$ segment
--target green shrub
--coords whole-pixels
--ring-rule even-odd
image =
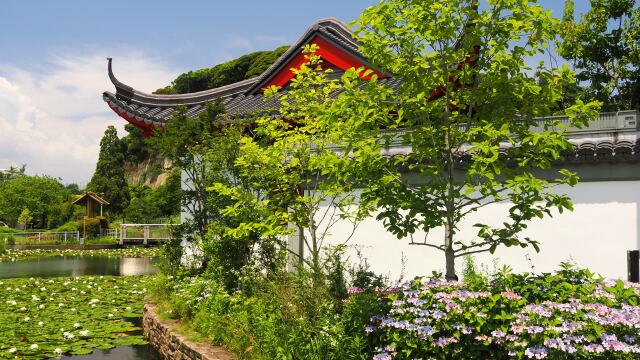
[[[1,226],[0,227],[0,234],[14,233],[19,231],[14,229],[13,229],[9,227]]]
[[[79,231],[78,221],[69,221],[55,229],[56,232],[72,232]]]
[[[16,244],[16,243],[15,239],[13,235],[0,235],[3,238],[7,245],[12,245],[12,246]]]
[[[94,218],[85,218],[77,222],[77,228],[81,235],[87,239],[94,238],[100,235],[101,227],[101,220]]]
[[[4,254],[6,251],[5,239],[4,238],[0,238],[0,255]]]
[[[366,333],[365,327],[371,317],[382,313],[384,305],[374,291],[359,291],[344,299],[339,312],[332,294],[332,281],[320,284],[307,274],[302,272],[297,274],[284,273],[271,280],[253,280],[252,294],[242,291],[228,293],[221,281],[214,280],[208,272],[197,277],[160,275],[153,291],[153,296],[164,300],[169,309],[168,313],[171,317],[187,320],[193,330],[217,343],[222,343],[241,359],[371,359],[377,341]]]

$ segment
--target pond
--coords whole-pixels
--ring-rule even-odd
[[[35,278],[36,282],[40,278],[49,278],[72,277],[103,275],[121,276],[154,274],[157,270],[157,260],[152,258],[114,257],[70,256],[62,257],[44,257],[32,258],[23,261],[7,262],[0,262],[0,279]],[[89,360],[108,359],[131,360],[159,360],[163,357],[149,345],[131,345],[129,346],[120,346],[106,350],[95,349],[90,355],[66,355],[60,358],[67,359],[85,359]],[[141,319],[128,319],[137,326],[140,326]],[[4,354],[0,354],[0,358],[4,358]]]
[[[9,262],[0,262],[0,279],[5,278],[36,277],[42,278],[53,277],[99,275],[113,275],[117,276],[132,275],[147,275],[154,274],[157,270],[155,265],[158,260],[147,258],[124,258],[88,257],[77,256],[73,257],[44,257],[25,261]]]

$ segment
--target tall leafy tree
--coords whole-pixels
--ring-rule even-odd
[[[100,151],[96,169],[86,190],[98,193],[110,203],[108,212],[112,214],[120,214],[129,205],[129,193],[127,183],[124,174],[124,156],[123,145],[118,137],[116,128],[110,125],[106,130],[103,137],[100,142]]]
[[[455,261],[457,257],[483,252],[494,252],[498,246],[538,246],[537,240],[521,235],[530,220],[552,215],[554,210],[562,211],[572,208],[570,198],[553,190],[556,184],[576,185],[577,176],[569,171],[552,168],[563,152],[574,149],[565,136],[566,127],[556,121],[537,122],[536,117],[551,115],[565,90],[576,81],[568,67],[531,69],[527,64],[538,55],[549,51],[548,45],[558,34],[561,23],[533,1],[488,1],[481,6],[477,0],[384,0],[377,6],[367,8],[356,23],[363,53],[376,65],[402,82],[396,92],[380,83],[378,92],[390,93],[388,101],[395,103],[395,111],[389,112],[381,107],[372,107],[362,122],[377,119],[376,128],[385,128],[388,132],[375,134],[383,143],[400,145],[386,161],[362,192],[363,201],[371,202],[380,209],[378,217],[389,231],[401,239],[410,238],[412,244],[426,246],[444,253],[447,279],[456,279]],[[504,200],[510,204],[502,219],[494,223],[476,223],[476,236],[462,239],[459,235],[461,221],[484,207]],[[598,113],[598,103],[578,101],[565,108],[571,125],[583,124]],[[536,176],[538,170],[545,170],[553,182]],[[424,238],[414,238],[419,230],[427,234]]]
[[[55,179],[45,176],[32,176],[22,175],[6,182],[0,182],[0,217],[12,224],[16,224],[23,209],[29,209],[31,215],[34,221],[38,222],[39,226],[44,227],[48,226],[48,219],[56,213],[56,207],[70,200],[70,192]]]
[[[216,210],[208,205],[209,199],[207,188],[211,183],[207,178],[208,174],[205,155],[209,145],[219,128],[216,122],[218,115],[223,114],[224,110],[220,102],[207,105],[207,111],[203,112],[198,118],[193,119],[188,117],[185,109],[180,109],[169,123],[164,127],[158,128],[154,136],[148,139],[149,146],[158,152],[163,157],[170,160],[174,168],[183,174],[184,189],[181,193],[183,206],[191,217],[190,222],[194,227],[195,232],[201,237],[205,235]]]
[[[255,136],[242,138],[235,166],[239,177],[249,188],[235,184],[218,184],[212,189],[235,200],[223,211],[224,215],[240,219],[238,224],[228,229],[228,235],[241,239],[253,233],[269,235],[294,236],[298,244],[289,247],[298,249],[297,259],[314,274],[314,280],[318,281],[323,274],[324,251],[335,225],[341,220],[349,221],[352,226],[339,240],[347,243],[360,222],[368,213],[367,204],[358,204],[356,192],[363,164],[368,164],[367,156],[360,156],[360,149],[381,151],[376,140],[359,132],[360,128],[347,120],[356,116],[365,117],[369,106],[376,107],[384,96],[362,99],[355,95],[359,89],[356,71],[350,71],[341,80],[332,78],[329,70],[324,70],[321,58],[316,53],[318,47],[314,45],[302,49],[308,63],[298,68],[287,92],[283,93],[275,86],[264,92],[269,100],[278,100],[280,117],[275,119],[267,114],[256,121]],[[340,102],[334,96],[340,92],[352,94],[352,103]],[[349,144],[349,149],[343,148],[344,152],[335,150]],[[353,142],[346,143],[347,138]]]
[[[590,0],[591,8],[576,21],[574,11],[574,0],[566,0],[563,22],[562,40],[558,49],[562,56],[571,61],[577,72],[577,78],[583,86],[584,98],[593,97],[603,102],[603,108],[609,110],[640,109],[640,9],[635,0]]]
[[[18,223],[24,226],[24,229],[27,229],[33,219],[30,212],[28,208],[24,208],[21,212],[18,218]]]
[[[8,181],[21,176],[25,176],[26,165],[19,166],[21,167],[10,166],[9,169],[0,171],[0,183]]]

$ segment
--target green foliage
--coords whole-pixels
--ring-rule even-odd
[[[174,170],[169,175],[164,183],[154,190],[147,186],[143,185],[133,185],[129,187],[130,199],[130,203],[124,213],[127,220],[136,223],[151,223],[158,222],[160,218],[175,216],[180,213],[181,183],[179,170]]]
[[[583,99],[595,98],[601,101],[605,110],[613,111],[640,108],[640,8],[635,0],[591,0],[589,9],[581,15],[579,21],[575,20],[573,0],[566,0],[563,21],[563,30],[560,34],[562,38],[558,48],[560,55],[571,61],[578,72],[576,76],[583,86],[576,95]]]
[[[150,152],[144,141],[143,132],[140,128],[132,124],[128,123],[124,127],[128,134],[121,139],[124,150],[124,160],[133,163],[140,163],[144,160],[150,158]]]
[[[1,235],[2,239],[6,242],[7,245],[15,245],[16,243],[15,238],[14,236],[9,234],[10,235]]]
[[[5,239],[3,235],[0,235],[0,255],[2,255],[6,253],[6,244],[7,246]]]
[[[376,345],[375,340],[366,334],[365,325],[371,317],[383,312],[383,305],[376,294],[370,291],[354,294],[343,301],[341,312],[335,308],[336,299],[331,297],[328,283],[319,284],[312,274],[302,272],[297,275],[282,274],[275,280],[257,280],[251,294],[241,291],[228,293],[223,285],[207,276],[191,277],[178,276],[174,277],[159,276],[151,294],[162,302],[167,316],[188,321],[191,328],[216,343],[221,343],[242,359],[370,359]]]
[[[49,209],[49,215],[47,224],[47,228],[52,229],[60,226],[68,222],[73,219],[77,218],[78,207],[83,210],[81,206],[75,205],[70,201],[60,203],[51,205]],[[79,194],[72,193],[72,195],[77,195]]]
[[[33,218],[28,208],[25,207],[21,212],[18,218],[18,223],[24,226],[25,230],[30,225]]]
[[[464,283],[469,290],[476,291],[480,291],[488,286],[488,282],[487,276],[480,271],[474,261],[471,255],[466,255],[464,265],[462,273]]]
[[[33,220],[39,227],[47,227],[49,217],[57,218],[58,207],[70,200],[70,193],[55,179],[45,176],[38,176],[16,175],[4,181],[0,181],[0,217],[10,224],[17,224],[20,216],[24,209],[28,209]]]
[[[207,163],[205,157],[208,146],[213,143],[211,139],[220,139],[219,135],[213,135],[219,130],[216,121],[218,116],[225,112],[220,102],[207,105],[207,110],[196,119],[192,119],[186,116],[186,109],[182,108],[177,112],[172,120],[165,127],[157,128],[155,135],[147,140],[147,144],[165,158],[170,160],[174,169],[185,174],[185,189],[181,192],[182,202],[191,216],[197,234],[201,237],[206,234],[207,227],[213,217],[216,209],[208,206],[209,196],[206,189],[210,184],[207,179]],[[174,180],[171,186],[177,187],[179,180]]]
[[[444,239],[436,240],[429,236],[419,243],[444,252],[447,279],[455,279],[455,258],[478,252],[494,252],[498,246],[538,247],[536,240],[520,236],[529,221],[573,209],[570,199],[553,191],[557,184],[576,185],[578,177],[573,173],[551,167],[564,151],[574,151],[565,134],[567,127],[552,120],[539,125],[534,117],[552,115],[567,89],[577,83],[568,67],[556,68],[537,67],[534,72],[527,64],[534,58],[549,51],[548,44],[559,34],[560,22],[550,16],[550,12],[532,2],[522,1],[493,2],[490,6],[479,8],[476,1],[388,0],[365,10],[356,24],[364,55],[374,64],[401,80],[401,87],[395,92],[385,85],[372,86],[366,97],[387,95],[387,102],[395,105],[394,111],[375,105],[358,121],[365,123],[375,119],[377,129],[386,129],[385,133],[373,133],[384,145],[399,144],[410,147],[411,151],[384,158],[375,147],[370,153],[371,164],[379,166],[364,187],[362,200],[381,209],[378,217],[389,231],[399,238],[412,238],[416,232],[444,228]],[[477,236],[460,240],[456,235],[461,220],[485,206],[506,200],[511,204],[499,226],[476,223]],[[567,106],[565,112],[572,126],[580,126],[598,114],[599,103],[578,101]],[[553,183],[533,175],[541,169],[555,175]]]
[[[181,74],[172,82],[172,85],[156,90],[155,94],[178,94],[196,92],[231,84],[258,76],[264,72],[279,57],[290,47],[283,46],[271,51],[260,51],[241,56],[240,58],[208,68],[203,69]]]
[[[77,222],[77,229],[80,233],[85,239],[94,238],[100,235],[101,229],[101,220],[96,218],[89,218],[85,217],[85,218]]]
[[[26,165],[19,166],[21,167],[10,166],[8,170],[6,170],[0,171],[0,183],[5,182],[12,180],[17,177],[26,176],[25,172],[26,170]]]
[[[100,277],[83,277],[40,279],[8,279],[0,280],[0,296],[3,302],[0,308],[0,350],[0,359],[32,359],[55,358],[65,354],[72,355],[90,354],[94,349],[108,349],[118,346],[146,344],[141,334],[130,333],[140,329],[125,319],[141,317],[147,277],[120,277],[102,276]]]
[[[339,102],[332,95],[343,87],[347,91],[359,91],[361,87],[348,84],[351,79],[358,76],[351,70],[343,81],[330,78],[331,70],[322,70],[322,60],[315,53],[317,49],[316,45],[304,47],[303,51],[308,62],[295,72],[296,76],[290,83],[290,89],[285,93],[279,93],[276,87],[266,90],[266,99],[280,102],[279,112],[282,118],[274,119],[265,114],[256,121],[255,137],[243,137],[235,165],[241,185],[217,183],[210,189],[222,196],[228,196],[232,201],[222,212],[224,216],[237,219],[238,225],[227,228],[225,234],[236,239],[245,238],[254,234],[270,237],[292,235],[296,229],[301,233],[305,256],[299,256],[299,260],[319,275],[322,271],[322,252],[331,229],[338,219],[350,221],[354,229],[370,209],[357,203],[355,193],[362,168],[367,164],[367,158],[357,156],[361,148],[375,147],[376,141],[358,132],[362,127],[353,127],[351,123],[336,121],[350,118],[355,111],[361,110],[371,103],[362,103],[356,106]],[[345,153],[334,151],[347,139],[359,139],[358,143],[353,142]],[[352,234],[346,234],[340,241],[348,241]],[[296,119],[294,124],[281,119]],[[351,148],[355,154],[350,156]]]
[[[117,135],[117,131],[114,126],[109,126],[100,142],[100,152],[96,168],[91,180],[87,186],[87,190],[97,193],[111,204],[106,209],[111,214],[120,214],[129,205],[129,198],[128,187],[124,175],[124,162],[123,145]]]
[[[78,221],[68,221],[54,230],[57,232],[66,232],[81,231],[78,225]]]

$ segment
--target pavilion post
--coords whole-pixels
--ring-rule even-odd
[[[627,253],[628,275],[628,281],[637,283],[640,282],[640,250],[628,250]]]
[[[149,226],[147,225],[146,224],[143,228],[143,244],[146,245],[148,244],[149,232]]]
[[[124,245],[124,241],[125,229],[125,224],[121,224],[120,227],[120,238],[119,243],[120,245]]]

